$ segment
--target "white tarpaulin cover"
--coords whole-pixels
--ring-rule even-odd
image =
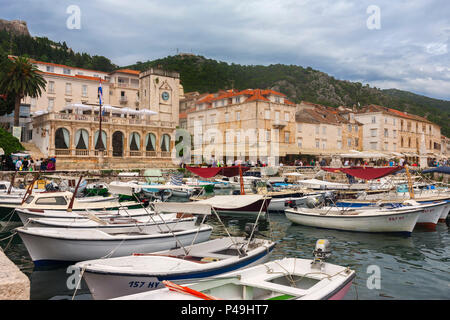
[[[252,204],[264,198],[262,195],[220,195],[218,196],[214,196],[210,198],[203,200],[197,201],[194,203],[204,204],[208,204],[215,208],[228,209],[238,209]]]
[[[154,202],[154,207],[156,212],[159,213],[163,212],[170,213],[185,213],[194,214],[211,215],[211,205],[195,202],[183,202],[179,203],[175,202]]]

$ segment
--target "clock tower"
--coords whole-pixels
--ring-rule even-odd
[[[179,73],[166,71],[159,69],[152,68],[144,72],[140,73],[139,79],[140,87],[139,92],[140,104],[141,108],[146,108],[159,113],[151,117],[152,120],[160,121],[165,123],[170,122],[174,124],[174,126],[178,126],[179,118],[180,80]]]

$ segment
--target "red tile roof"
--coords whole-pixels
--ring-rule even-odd
[[[428,123],[432,123],[430,121],[423,117],[418,116],[416,115],[410,114],[394,109],[372,104],[373,105],[364,106],[360,113],[371,112],[383,112],[387,114],[412,120],[424,122]]]
[[[207,103],[211,103],[215,101],[241,96],[245,96],[249,97],[244,102],[258,101],[256,100],[267,101],[271,101],[266,97],[270,95],[275,95],[285,97],[287,96],[277,91],[272,90],[250,89],[244,89],[246,90],[239,91],[235,90],[219,91],[218,94],[209,94],[205,97],[197,101],[197,104]],[[294,105],[294,103],[286,99],[285,100],[286,104]]]
[[[116,70],[110,73],[111,74],[117,72],[130,74],[139,75],[140,73],[140,71],[128,69],[118,69],[120,70]]]
[[[69,75],[53,73],[48,72],[44,72],[40,71],[40,73],[55,76],[71,78],[88,80],[100,82],[100,81],[103,83],[109,83],[109,82],[105,80],[98,77],[94,77],[81,75]]]

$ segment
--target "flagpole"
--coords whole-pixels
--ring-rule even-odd
[[[98,90],[99,102],[99,134],[98,139],[100,139],[99,156],[100,154],[99,161],[99,168],[100,170],[103,165],[104,145],[103,146],[102,136],[103,138],[102,131],[102,90],[101,79],[100,82],[100,86]],[[95,150],[95,145],[94,148]]]

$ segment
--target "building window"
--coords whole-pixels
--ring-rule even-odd
[[[49,98],[48,101],[48,111],[51,112],[53,111],[54,107],[54,98]]]
[[[388,137],[388,129],[384,129],[384,137]]]
[[[297,140],[297,144],[299,148],[302,148],[302,138],[298,138]]]
[[[351,132],[352,130],[352,125],[350,124],[348,124],[348,131]]]
[[[271,131],[270,130],[266,130],[266,141],[271,141]]]
[[[322,149],[325,150],[326,148],[326,141],[322,141]]]
[[[71,83],[66,83],[65,90],[65,94],[67,95],[71,95],[72,93],[72,88]]]
[[[54,73],[54,66],[46,66],[46,71],[52,73]]]
[[[302,132],[302,124],[301,123],[297,123],[297,132]]]
[[[375,124],[376,122],[376,117],[374,116],[372,116],[371,121],[372,124]]]
[[[355,146],[358,147],[359,145],[359,138],[355,138]]]
[[[354,125],[354,131],[357,132],[358,132],[359,128],[358,130],[358,125]]]
[[[349,138],[348,137],[347,142],[348,147],[351,147],[352,145],[352,140],[353,139]]]
[[[49,81],[48,84],[48,93],[55,93],[55,82],[53,81]]]
[[[270,110],[265,110],[265,119],[270,119]]]
[[[315,142],[315,145],[318,150],[320,147],[320,140],[317,139]]]
[[[370,142],[370,149],[373,150],[377,150],[377,142]]]
[[[240,112],[236,112],[236,121],[240,121],[241,120],[240,117]]]
[[[235,98],[235,103],[240,103],[240,97],[241,96]]]
[[[276,96],[275,97],[275,101],[276,103],[280,103],[281,102],[280,97]]]
[[[321,127],[317,126],[316,125],[315,130],[316,135],[319,135],[320,129],[320,128]]]
[[[373,129],[369,130],[371,131],[371,137],[376,137],[377,135],[377,129]]]
[[[396,138],[397,136],[397,130],[393,130],[393,138]]]
[[[285,132],[285,143],[288,144],[289,144],[290,134],[289,132]]]
[[[88,90],[87,85],[82,85],[82,95],[83,97],[87,97],[88,95]]]
[[[63,68],[63,73],[66,75],[70,75],[71,73],[71,69],[67,68]]]
[[[288,112],[286,112],[285,115],[285,121],[288,122],[289,122],[290,117]]]
[[[211,115],[210,119],[210,123],[213,124],[215,123],[215,115]]]

